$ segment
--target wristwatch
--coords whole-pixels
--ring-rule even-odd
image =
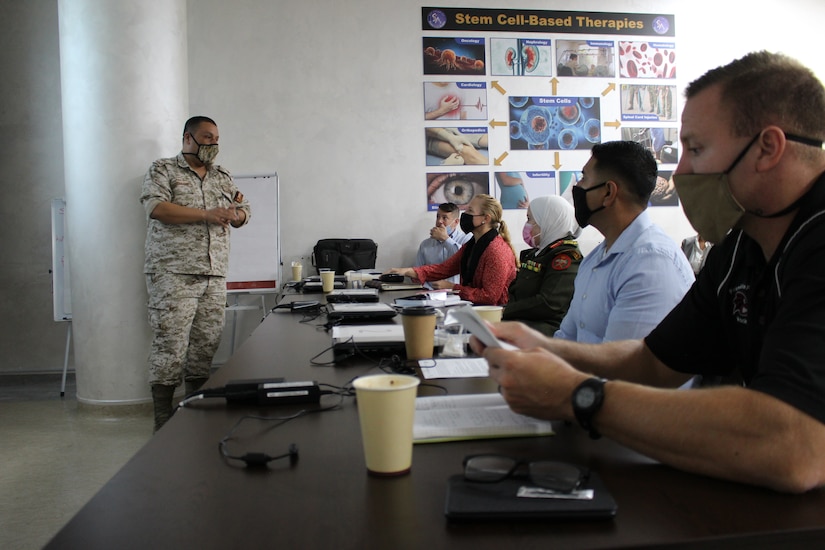
[[[576,418],[582,428],[588,431],[591,439],[598,439],[602,435],[592,426],[592,418],[599,411],[602,406],[604,398],[604,386],[607,380],[595,376],[584,381],[573,391],[571,399],[573,410]]]

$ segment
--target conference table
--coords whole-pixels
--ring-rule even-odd
[[[576,424],[554,423],[555,436],[542,437],[483,439],[414,445],[412,471],[402,477],[380,478],[366,474],[355,398],[326,395],[319,405],[229,406],[223,398],[204,399],[185,406],[55,535],[46,548],[120,549],[127,548],[201,548],[484,549],[665,547],[680,548],[809,548],[825,544],[825,491],[817,490],[801,495],[780,494],[766,489],[686,473],[661,464],[605,438],[593,441]],[[444,517],[447,478],[462,471],[462,458],[479,452],[565,461],[586,466],[599,474],[619,506],[614,519],[567,521],[493,521],[454,523]],[[323,325],[326,318],[274,309],[236,352],[207,382],[206,388],[220,388],[229,381],[281,377],[289,381],[308,380],[343,388],[355,377],[380,372],[377,357],[357,356],[331,365],[330,334]],[[219,443],[245,414],[279,419],[317,408],[327,408],[286,421],[245,419],[229,443],[231,453],[262,452],[271,455],[284,454],[292,443],[298,447],[298,461],[275,460],[265,468],[247,468],[220,455]],[[418,395],[474,393],[496,391],[488,378],[422,381]],[[323,303],[323,295],[292,294],[282,300],[316,298]],[[381,300],[391,301],[394,293],[384,292]]]

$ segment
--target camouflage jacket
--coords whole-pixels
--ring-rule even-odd
[[[151,213],[159,203],[166,202],[201,209],[230,206],[238,190],[227,170],[217,165],[210,166],[203,182],[188,164],[180,152],[176,157],[160,159],[152,163],[144,179],[140,200],[145,209],[148,227],[145,245],[145,258],[144,273],[158,273],[162,272],[219,276],[227,276],[230,243],[229,236],[230,228],[204,222],[180,224],[167,224],[151,218]],[[250,218],[249,203],[243,198],[240,208],[246,212],[246,223]]]

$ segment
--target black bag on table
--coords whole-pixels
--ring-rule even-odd
[[[321,239],[316,244],[313,250],[312,263],[320,273],[320,268],[327,268],[334,269],[337,275],[342,275],[348,270],[371,269],[375,268],[377,253],[377,245],[372,239]]]

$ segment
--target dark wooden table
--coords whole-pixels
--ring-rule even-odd
[[[553,437],[469,441],[414,446],[412,473],[401,478],[381,479],[366,475],[355,403],[349,396],[338,409],[301,417],[276,427],[274,422],[244,421],[240,440],[230,443],[232,452],[261,451],[273,455],[285,452],[291,442],[299,446],[300,460],[292,467],[284,460],[271,463],[267,470],[258,471],[228,464],[219,453],[218,443],[243,414],[285,416],[307,408],[303,406],[252,408],[228,407],[223,399],[202,400],[180,411],[105,485],[49,543],[48,548],[118,549],[127,548],[280,548],[289,549],[334,548],[486,549],[607,548],[656,546],[718,548],[810,548],[825,545],[825,490],[794,496],[684,473],[657,463],[607,439],[592,441],[577,427],[559,423]],[[446,478],[461,471],[462,457],[482,451],[529,457],[555,458],[586,465],[599,473],[619,506],[614,520],[572,522],[451,524],[444,519]],[[206,387],[221,387],[229,380],[278,377],[343,386],[355,376],[377,372],[374,361],[357,357],[335,366],[314,366],[309,360],[330,345],[330,334],[317,326],[323,319],[301,324],[302,314],[278,311],[271,313],[224,367],[211,378]],[[457,394],[491,390],[487,379],[432,381]],[[326,395],[321,403],[331,405],[339,398]],[[425,384],[419,395],[438,392]]]

